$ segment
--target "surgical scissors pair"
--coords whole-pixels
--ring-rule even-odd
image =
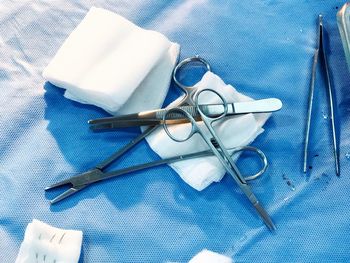
[[[271,230],[275,230],[275,226],[268,214],[259,202],[247,182],[246,178],[243,177],[227,150],[213,128],[213,123],[225,117],[228,111],[228,106],[224,97],[216,91],[212,89],[204,89],[199,91],[195,95],[195,104],[198,111],[205,126],[209,131],[210,135],[208,136],[204,131],[203,127],[199,126],[190,113],[180,108],[175,108],[168,110],[163,119],[164,120],[163,125],[164,129],[170,138],[178,142],[182,142],[188,140],[195,134],[199,134],[209,147],[212,152],[218,159],[225,169],[227,173],[231,175],[243,192],[245,194],[267,226]],[[219,116],[213,117],[205,113],[200,106],[200,96],[209,92],[217,96],[221,101],[224,106],[222,113]],[[169,124],[165,121],[174,113],[181,114],[188,120],[191,125],[191,129],[189,129],[187,134],[182,134],[183,137],[177,137],[180,136],[170,129],[175,125],[173,124]]]
[[[109,167],[115,161],[136,145],[143,139],[157,129],[159,125],[155,125],[148,128],[122,148],[120,149],[109,157],[98,164],[93,168],[77,176],[96,178],[101,175],[105,169]],[[177,75],[183,67],[187,66],[187,65],[200,63],[201,65],[205,67],[206,71],[211,71],[210,66],[206,60],[202,58],[197,55],[192,57],[187,58],[180,62],[174,69],[172,78],[179,88],[184,92],[184,96],[181,100],[176,106],[189,105],[195,105],[193,98],[194,93],[197,91],[197,87],[191,86],[187,86],[183,84],[177,79]],[[76,184],[72,183],[73,187],[59,196],[51,201],[51,203],[54,203],[65,198],[82,189],[82,187],[74,187]],[[45,188],[45,190],[49,190],[60,185],[57,183]]]
[[[162,124],[164,115],[168,109],[159,109],[157,110],[153,110],[113,117],[102,118],[98,119],[90,120],[88,124],[91,124],[90,128],[94,130],[139,126],[157,125]],[[265,99],[250,101],[228,103],[228,110],[227,115],[235,115],[251,113],[266,113],[280,110],[282,106],[282,102],[278,99],[274,98]],[[200,105],[201,109],[206,115],[217,116],[223,109],[223,105],[219,104],[208,104],[204,105]],[[200,120],[200,115],[195,106],[189,105],[185,106],[178,106],[192,115],[193,119]],[[181,123],[186,122],[186,119],[182,119],[180,114],[173,114],[167,118],[167,122],[176,123]]]

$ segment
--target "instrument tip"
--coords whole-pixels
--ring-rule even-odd
[[[319,24],[322,25],[323,23],[323,15],[321,14],[320,13],[318,17],[319,21]]]
[[[259,202],[258,202],[254,204],[254,206],[258,212],[263,221],[270,231],[273,232],[277,229],[275,225],[268,214],[267,213],[264,209],[260,204]]]
[[[270,218],[266,218],[264,219],[265,223],[271,232],[275,232],[277,228],[275,224],[274,224]]]
[[[307,172],[307,160],[306,162],[307,157],[307,152],[305,156],[306,156],[305,158],[304,156],[303,169],[303,173],[306,174]]]
[[[65,198],[64,194],[60,195],[51,200],[50,201],[50,205],[53,205]]]

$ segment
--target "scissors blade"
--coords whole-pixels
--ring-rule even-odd
[[[162,124],[162,120],[121,120],[119,121],[107,123],[103,123],[92,125],[90,127],[91,130],[95,131],[100,130],[104,130],[122,128],[134,127],[145,126],[153,126]]]
[[[245,179],[240,173],[237,167],[234,163],[231,158],[229,160],[228,158],[228,163],[231,169],[229,169],[230,174],[247,197],[256,210],[259,215],[265,224],[269,229],[269,230],[274,231],[276,228],[272,220],[266,211],[262,206],[248,184],[246,183]],[[222,151],[225,152],[225,150]]]
[[[247,184],[245,179],[240,173],[240,172],[237,167],[232,160],[232,158],[226,158],[227,162],[224,166],[224,168],[227,164],[229,167],[227,170],[247,197],[256,210],[259,215],[265,224],[269,229],[270,231],[274,231],[276,228],[272,220],[266,211],[262,206],[248,184]],[[227,151],[223,148],[220,153],[224,156],[226,156],[225,152]]]
[[[118,120],[131,120],[150,119],[158,119],[156,118],[156,114],[158,111],[162,111],[164,109],[160,109],[158,110],[144,111],[142,112],[130,114],[122,115],[121,116],[109,117],[94,119],[88,121],[88,124],[100,124],[109,123]]]
[[[260,216],[264,222],[267,227],[272,231],[276,230],[276,226],[275,225],[266,211],[260,204],[259,202],[258,202],[254,204],[254,206]]]
[[[126,120],[115,122],[102,124],[98,124],[90,126],[90,129],[94,131],[103,130],[132,127],[147,126],[152,126],[161,125],[165,122],[162,120],[149,120],[145,119],[147,120]],[[175,119],[173,120],[166,120],[167,125],[168,124],[181,124],[186,123],[189,121],[186,119]],[[196,118],[197,121],[201,120],[199,119],[201,118]]]
[[[133,121],[143,123],[143,121],[145,121],[151,124],[145,124],[150,126],[153,121],[158,123],[159,125],[159,121],[163,120],[165,113],[166,115],[167,109],[159,109],[157,110],[147,111],[119,116],[102,118],[89,120],[88,124],[92,125],[103,124],[112,124],[117,123],[115,127],[129,127],[128,125],[124,126],[123,122],[128,123],[129,121]],[[191,113],[191,115],[195,115],[199,113],[196,112],[195,106],[182,106],[181,108]],[[183,117],[184,116],[178,114],[178,115],[173,116],[169,116],[169,118],[174,119],[178,119]],[[137,126],[141,126],[143,125],[139,125]]]
[[[166,108],[149,112],[134,114],[91,120],[89,122],[91,130],[98,130],[139,126],[143,126],[158,125],[163,123],[163,118],[167,111]],[[234,115],[250,113],[262,113],[278,111],[282,108],[282,103],[279,99],[273,98],[265,99],[252,101],[232,103],[228,104],[228,110],[227,115]],[[217,116],[223,112],[223,104],[209,104],[199,106],[206,115]],[[191,114],[191,116],[197,120],[200,120],[200,115],[195,106],[182,106],[178,108],[186,111]],[[183,119],[183,115],[181,114],[172,113],[172,115],[167,117],[167,121],[182,119],[181,123],[189,121],[187,119]]]

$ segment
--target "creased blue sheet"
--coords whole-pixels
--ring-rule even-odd
[[[350,262],[350,153],[350,108],[349,77],[335,16],[344,1],[280,1],[276,0],[230,1],[191,0],[186,1],[18,1],[2,0],[0,6],[0,239],[1,262],[14,262],[27,225],[34,217],[57,227],[79,229],[84,232],[82,262],[186,262],[204,248],[230,256],[237,262]],[[104,133],[93,133],[88,129],[87,120],[108,115],[98,108],[79,104],[65,99],[62,90],[44,81],[40,74],[67,36],[81,20],[92,5],[108,9],[124,16],[140,26],[159,31],[182,46],[181,59],[198,53],[210,62],[215,73],[242,92],[254,98],[278,97],[283,101],[285,107],[279,112],[274,114],[265,126],[266,131],[253,143],[265,152],[271,163],[265,175],[250,185],[273,218],[278,228],[275,234],[270,233],[229,176],[200,193],[187,186],[168,166],[146,170],[97,184],[54,206],[50,206],[48,200],[57,195],[57,191],[44,193],[45,186],[89,169],[139,134],[139,129],[127,129]],[[336,178],[333,161],[329,118],[324,81],[318,68],[316,88],[316,101],[312,130],[310,174],[302,174],[302,155],[306,110],[313,54],[316,43],[317,17],[318,13],[323,13],[329,42],[329,64],[336,93],[337,122],[339,126],[341,176]],[[115,167],[121,167],[158,159],[146,143],[142,142],[116,163]],[[172,86],[165,105],[179,95],[179,90]]]

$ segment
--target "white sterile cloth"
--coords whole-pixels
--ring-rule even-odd
[[[177,61],[179,50],[179,45],[171,42],[163,35],[154,31],[142,29],[126,19],[108,10],[92,7],[82,21],[69,36],[62,45],[43,73],[44,78],[56,86],[66,89],[65,97],[83,103],[95,105],[104,109],[114,115],[153,109],[161,106],[167,93],[173,68]]]
[[[36,263],[40,262],[63,263],[74,263],[78,262],[80,256],[82,241],[82,232],[80,231],[56,228],[35,219],[30,223],[29,223],[26,229],[23,241],[20,248],[19,253],[15,262],[18,263]]]
[[[256,137],[264,131],[262,127],[271,114],[266,113],[261,113],[257,114],[249,114],[233,116],[217,121],[214,127],[217,134],[222,141],[226,148],[249,145]],[[214,155],[209,157],[197,158],[174,163],[170,165],[180,176],[184,181],[192,187],[200,191],[205,188],[213,182],[217,182],[221,180],[225,173],[225,169]],[[184,142],[175,142],[166,134],[161,126],[157,130],[146,138],[152,149],[162,158],[166,158],[182,154],[192,153],[207,150],[208,146],[199,134],[196,134],[188,140]],[[227,102],[231,102],[248,101],[252,99],[240,93],[230,85],[226,85],[218,76],[211,72],[207,72],[199,82],[195,85],[200,90],[208,88],[213,89],[217,91],[224,96]],[[179,134],[184,133],[188,134],[188,124],[183,124],[176,127]],[[200,126],[205,127],[204,122],[197,122]],[[181,99],[181,98],[173,102],[169,107]],[[209,103],[219,103],[219,101],[212,101]],[[207,134],[209,137],[209,130]]]
[[[232,259],[228,257],[206,249],[204,249],[192,258],[188,263],[233,263],[233,261]]]

